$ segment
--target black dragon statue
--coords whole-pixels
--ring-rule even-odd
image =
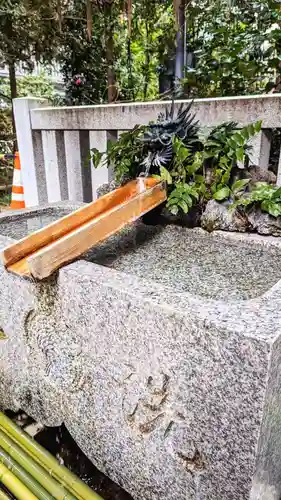
[[[175,118],[175,106],[173,100],[170,109],[167,106],[165,114],[161,113],[158,118],[156,123],[149,124],[142,138],[140,139],[143,145],[143,159],[141,163],[140,175],[149,175],[158,173],[161,166],[169,169],[173,161],[173,138],[178,137],[192,151],[198,141],[198,129],[199,131],[198,121],[195,121],[195,115],[190,112],[193,103],[191,101],[186,108],[182,103]]]
[[[155,174],[159,174],[160,168],[164,167],[168,170],[172,170],[174,153],[173,148],[173,141],[175,137],[181,140],[191,151],[196,148],[196,143],[199,143],[198,138],[199,122],[195,120],[195,115],[190,112],[193,102],[191,102],[185,107],[182,103],[175,117],[175,104],[173,99],[170,109],[167,107],[165,113],[161,113],[158,117],[157,122],[149,124],[140,140],[143,146],[142,153],[142,159],[139,169],[138,176],[146,176]],[[165,204],[163,204],[151,211],[143,217],[143,222],[150,225],[164,223],[161,214]]]

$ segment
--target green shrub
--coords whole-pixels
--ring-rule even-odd
[[[151,175],[166,182],[168,195],[167,208],[173,214],[188,213],[191,208],[196,206],[203,210],[208,200],[213,198],[219,202],[227,201],[232,207],[259,205],[262,210],[275,217],[281,214],[281,190],[261,182],[250,191],[250,179],[249,170],[251,150],[250,140],[261,130],[261,121],[239,128],[237,123],[227,122],[208,130],[200,130],[190,113],[190,105],[184,111],[180,110],[176,118],[173,118],[173,110],[166,112],[166,117],[161,116],[157,122],[144,126],[136,126],[132,131],[122,134],[117,142],[109,142],[107,151],[102,153],[95,149],[92,150],[92,160],[96,168],[106,160],[113,166],[117,182],[123,182],[136,177],[143,173]]]

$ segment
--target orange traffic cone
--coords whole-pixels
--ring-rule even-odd
[[[17,151],[15,154],[14,165],[13,180],[12,193],[12,197],[11,201],[10,208],[15,209],[20,209],[25,208],[24,194],[24,190],[22,182],[21,169],[19,153]]]

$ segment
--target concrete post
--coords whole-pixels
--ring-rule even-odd
[[[103,184],[108,183],[111,179],[110,180],[109,170],[107,166],[107,162],[104,157],[101,164],[96,170],[93,165],[91,161],[91,170],[92,190],[92,194],[93,200],[97,199],[97,188]],[[89,131],[90,143],[90,149],[95,148],[101,152],[105,152],[107,147],[107,134],[105,130],[103,131],[96,130],[96,131]]]
[[[25,203],[27,207],[36,206],[44,196],[40,196],[40,190],[46,190],[46,180],[43,178],[38,178],[35,155],[30,117],[30,110],[38,107],[46,106],[47,102],[45,99],[25,98],[17,98],[13,100],[13,105],[18,145],[20,156],[22,175],[24,190]],[[42,185],[38,185],[41,181]]]
[[[42,134],[43,151],[45,163],[46,179],[48,198],[48,202],[54,202],[61,201],[62,198],[60,185],[59,170],[57,151],[56,144],[56,131],[44,131],[43,129]]]
[[[251,164],[258,166],[264,170],[268,170],[270,151],[272,134],[271,130],[264,129],[254,136],[251,142],[252,147],[252,151],[250,155],[251,159]]]
[[[68,187],[68,192],[69,200],[74,201],[83,201],[83,186],[82,177],[81,156],[80,143],[79,130],[73,131],[65,130],[64,135],[65,146],[66,162],[67,175]]]

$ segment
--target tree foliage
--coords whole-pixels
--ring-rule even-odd
[[[176,42],[183,41],[186,49],[184,75],[182,86],[183,95],[200,97],[232,95],[267,92],[281,85],[281,18],[280,3],[276,0],[203,0],[199,3],[192,0],[102,0],[44,0],[15,0],[11,2],[0,0],[0,62],[8,64],[11,69],[19,60],[27,68],[31,68],[35,59],[47,62],[56,59],[60,61],[65,82],[67,103],[78,104],[112,101],[143,100],[157,98],[162,91],[172,86],[175,70]],[[180,13],[185,9],[186,31],[179,25]]]
[[[98,10],[92,18],[92,25],[91,38],[87,33],[87,25],[85,21],[86,12],[85,7],[85,2],[80,0],[74,0],[71,6],[68,10],[68,15],[63,18],[62,23],[62,30],[60,38],[60,51],[58,57],[65,83],[66,101],[67,104],[93,104],[101,102],[107,98],[106,87],[106,83],[107,79],[105,50],[103,41],[104,33],[104,25],[101,13]]]
[[[51,101],[55,98],[55,94],[54,85],[51,79],[43,72],[38,75],[32,75],[27,74],[17,79],[17,93],[18,97],[40,97],[45,98]],[[9,82],[3,76],[0,80],[0,103],[2,95],[4,101],[4,96],[6,96],[9,103],[11,98]]]
[[[35,60],[41,60],[45,62],[52,62],[57,54],[57,46],[55,39],[57,31],[57,27],[54,17],[54,0],[48,0],[41,2],[38,0],[13,0],[13,2],[2,2],[0,13],[0,63],[8,65],[10,72],[10,77],[13,78],[16,64],[20,63],[28,70],[32,70]],[[16,90],[16,88],[11,88],[12,95]],[[14,80],[11,84],[15,85]]]
[[[266,0],[251,0],[247,2],[223,0],[211,2],[204,0],[200,4],[190,3],[187,16],[188,50],[193,55],[191,67],[186,68],[185,87],[189,94],[199,96],[215,96],[253,94],[264,92],[273,88],[280,69],[281,54],[280,3]]]
[[[183,95],[199,97],[253,94],[267,92],[278,86],[281,73],[281,20],[280,3],[274,0],[250,0],[246,2],[239,0],[203,0],[199,3],[192,0],[177,1],[167,0],[132,0],[130,31],[128,24],[128,6],[131,2],[92,0],[92,13],[93,37],[91,45],[83,36],[86,28],[75,31],[75,44],[69,44],[68,37],[62,54],[65,66],[69,65],[69,61],[79,60],[79,64],[74,65],[79,74],[87,74],[79,90],[72,82],[69,94],[74,96],[78,93],[82,103],[84,95],[96,102],[105,99],[107,93],[103,90],[110,84],[106,74],[108,64],[107,43],[108,32],[106,26],[110,26],[114,33],[111,57],[116,89],[114,100],[141,100],[157,98],[161,92],[172,85],[175,70],[176,32],[179,28],[174,12],[185,4],[186,33],[180,33],[185,39],[186,52],[184,77],[181,83]],[[84,0],[76,0],[81,8],[85,10]],[[88,50],[83,53],[85,42]],[[66,47],[72,47],[70,54]]]

